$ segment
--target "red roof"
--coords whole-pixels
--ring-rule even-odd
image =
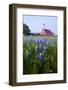
[[[44,29],[43,31],[45,31],[47,36],[53,36],[54,35],[52,31],[48,29]]]

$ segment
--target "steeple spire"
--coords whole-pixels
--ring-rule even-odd
[[[45,24],[43,22],[43,31],[45,28]]]

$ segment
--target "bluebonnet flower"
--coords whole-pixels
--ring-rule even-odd
[[[45,39],[40,39],[40,43],[43,44],[47,43],[47,40]]]
[[[37,54],[38,50],[38,46],[35,47],[35,51]]]
[[[41,39],[37,39],[36,38],[35,43],[40,44],[42,42]]]
[[[26,57],[26,58],[30,58],[29,57],[30,54],[28,50],[26,50],[26,55],[25,53]]]
[[[39,44],[48,44],[48,40],[44,39],[37,39],[33,41],[36,43]]]
[[[38,43],[41,43],[41,39],[38,39]]]
[[[38,42],[37,38],[36,40],[34,40],[35,43],[39,43]]]
[[[40,53],[38,57],[39,60],[42,61],[42,54]]]
[[[42,39],[37,40],[39,41],[39,45],[41,43],[42,45]]]
[[[43,46],[43,51],[46,52],[47,47],[45,46]]]
[[[44,44],[45,43],[44,39],[41,39],[41,44]]]
[[[44,39],[44,41],[47,45],[48,44],[48,40]]]

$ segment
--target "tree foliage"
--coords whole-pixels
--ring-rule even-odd
[[[23,25],[23,34],[29,35],[31,31],[30,30],[28,25],[24,24]]]

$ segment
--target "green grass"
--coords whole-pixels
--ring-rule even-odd
[[[37,74],[52,73],[57,73],[57,37],[49,37],[45,36],[47,37],[43,36],[32,36],[31,38],[28,36],[24,36],[23,52],[23,74]],[[35,51],[35,47],[38,46],[39,48],[39,45],[33,42],[32,41],[32,40],[39,39],[39,38],[46,39],[48,40],[48,44],[44,44],[41,46],[46,46],[47,48],[45,53],[42,49],[39,49],[37,54]],[[37,57],[41,51],[42,55],[43,58],[41,62]],[[26,50],[30,51],[29,52],[29,56],[27,55],[26,57]]]

